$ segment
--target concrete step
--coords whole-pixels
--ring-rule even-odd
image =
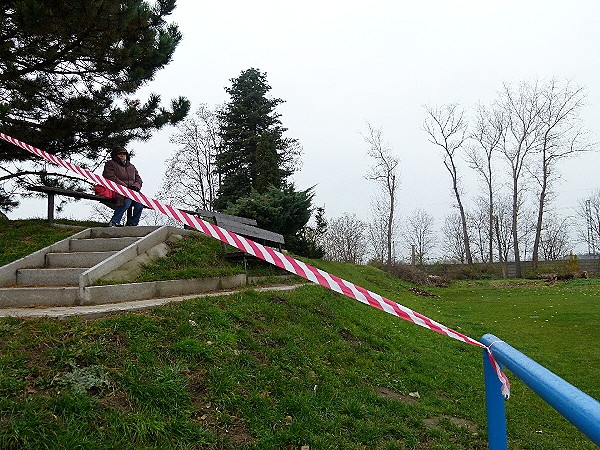
[[[79,276],[88,268],[31,268],[29,269],[21,269],[17,270],[17,278],[16,276],[17,285],[22,286],[79,286]]]
[[[0,288],[0,307],[5,308],[19,306],[17,307],[38,306],[72,306],[77,304],[78,287],[15,287],[11,288]]]
[[[123,237],[142,237],[159,228],[158,226],[126,226],[124,227],[104,227],[92,228],[89,238]]]
[[[117,251],[122,249],[138,241],[140,237],[115,237],[111,238],[102,238],[80,239],[72,239],[70,242],[70,251],[75,252],[94,252]]]
[[[46,266],[49,268],[87,268],[92,267],[103,261],[110,256],[114,255],[117,251],[105,251],[101,252],[79,252],[57,253],[46,253]]]

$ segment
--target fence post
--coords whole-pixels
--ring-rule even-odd
[[[490,361],[487,349],[483,349],[483,359],[486,402],[487,425],[488,431],[488,445],[490,450],[507,450],[508,446],[507,441],[505,407],[505,399],[501,392],[501,383]]]

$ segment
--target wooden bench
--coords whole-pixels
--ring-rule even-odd
[[[64,196],[78,199],[95,200],[115,210],[116,206],[114,200],[93,194],[71,190],[47,186],[30,186],[27,190],[39,192],[46,194],[48,199],[47,212],[47,219],[50,223],[54,221],[55,201],[55,196]],[[127,212],[127,217],[129,220],[131,213],[131,207]]]
[[[187,213],[209,219],[213,219],[216,225],[227,230],[250,239],[256,240],[263,244],[278,247],[280,250],[285,243],[284,236],[278,233],[263,229],[256,226],[257,224],[256,220],[227,214],[206,210],[181,210]]]
[[[275,246],[281,249],[285,242],[283,235],[257,227],[257,220],[212,211],[199,209],[201,210],[181,210],[187,213],[214,220],[215,224],[227,230],[245,237],[256,240],[263,244],[268,245]],[[114,200],[93,194],[53,187],[45,186],[29,186],[28,190],[39,192],[46,194],[48,198],[47,217],[48,222],[54,222],[55,196],[64,196],[78,199],[95,200],[113,209],[117,208],[116,207]],[[127,218],[129,219],[132,212],[130,208],[127,212]]]

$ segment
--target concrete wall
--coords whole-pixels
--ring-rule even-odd
[[[122,284],[103,286],[89,286],[84,288],[86,292],[82,305],[94,305],[166,297],[205,293],[237,288],[247,285],[246,274],[238,274],[236,275],[200,279],[174,280],[149,282]]]
[[[486,270],[490,270],[500,276],[503,272],[504,265],[504,272],[507,278],[512,278],[516,277],[516,269],[514,261],[509,263],[475,264],[476,267]],[[589,277],[600,277],[600,259],[579,259],[577,263],[581,270],[587,272]],[[543,261],[539,262],[539,267],[538,272],[543,273],[557,272],[557,266],[563,265],[567,262],[563,260],[561,261]],[[532,270],[532,261],[521,261],[521,268],[523,276]],[[464,264],[445,264],[445,266],[453,266],[457,268],[466,267]],[[425,271],[431,273],[433,266],[424,266]]]
[[[577,264],[582,270],[587,272],[589,276],[600,277],[600,259],[578,259]],[[566,261],[541,261],[539,265],[541,272],[552,272],[556,271],[556,267],[566,263]],[[513,279],[516,275],[516,268],[514,262],[506,263],[507,271],[507,276]],[[532,270],[532,261],[526,261],[521,263],[522,273],[525,273]]]

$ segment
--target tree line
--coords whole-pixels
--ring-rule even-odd
[[[525,81],[514,85],[505,83],[495,99],[488,105],[479,104],[474,108],[475,114],[469,120],[464,108],[457,104],[424,107],[423,129],[430,143],[438,150],[449,177],[455,210],[444,222],[441,242],[436,241],[433,216],[420,208],[407,214],[402,224],[394,221],[398,214],[395,175],[398,159],[391,150],[382,143],[381,132],[367,123],[367,152],[375,161],[367,177],[379,185],[378,193],[373,202],[373,219],[362,227],[366,231],[362,237],[371,245],[361,256],[385,263],[398,256],[391,251],[391,242],[398,242],[398,228],[402,228],[404,255],[409,248],[409,261],[420,264],[425,263],[438,243],[441,250],[440,258],[461,263],[515,261],[519,277],[522,259],[527,256],[535,265],[541,261],[561,258],[571,250],[574,239],[587,245],[590,253],[594,253],[600,238],[598,226],[600,190],[579,202],[577,218],[560,217],[553,209],[552,201],[557,197],[556,187],[562,161],[595,149],[580,118],[586,95],[583,87],[555,79],[547,81]],[[484,194],[471,198],[465,198],[462,179],[469,170],[478,176]],[[335,220],[335,224],[356,222],[357,218],[346,215]],[[578,218],[580,225],[578,230],[569,229]],[[334,256],[338,251],[326,249],[326,253]]]

